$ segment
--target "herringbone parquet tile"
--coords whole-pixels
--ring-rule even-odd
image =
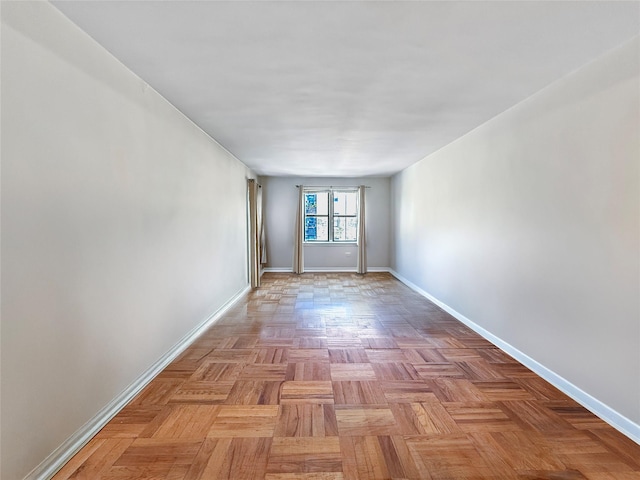
[[[164,480],[231,479],[306,480],[387,479],[480,480],[487,479],[640,480],[640,446],[629,440],[500,350],[387,274],[370,273],[363,277],[353,274],[264,274],[262,287],[248,295],[156,378],[53,478],[57,479]]]

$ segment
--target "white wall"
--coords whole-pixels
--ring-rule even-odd
[[[366,185],[371,187],[366,190],[366,239],[368,268],[389,268],[390,226],[390,179],[386,177],[342,178],[262,177],[265,227],[266,235],[268,262],[267,267],[292,270],[293,260],[294,230],[298,192],[296,185],[314,186],[347,186]],[[304,245],[305,268],[309,270],[336,269],[355,270],[357,261],[357,247],[353,245],[332,244],[334,245]]]
[[[640,209],[639,168],[640,153],[639,44],[637,38],[566,77],[392,178],[394,249],[392,266],[401,276],[580,389],[636,424],[640,424]]]
[[[2,199],[2,375],[2,480],[15,480],[23,477],[190,331],[246,286],[246,178],[251,172],[46,2],[2,2]]]

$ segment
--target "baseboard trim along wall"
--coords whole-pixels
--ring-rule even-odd
[[[26,480],[43,480],[51,478],[123,408],[166,367],[175,359],[205,331],[218,320],[239,300],[250,291],[250,286],[246,286],[215,312],[188,333],[145,372],[64,442],[23,479]]]
[[[309,268],[305,267],[305,273],[335,273],[339,272],[346,273],[356,273],[356,268],[334,267],[327,267]],[[268,267],[263,269],[263,272],[280,273],[292,273],[292,268],[287,268]],[[389,267],[371,267],[366,270],[371,273],[382,272],[390,272]]]
[[[600,418],[640,445],[640,426],[589,394],[511,345],[493,334],[422,289],[392,269],[388,269],[390,273],[400,281],[410,288],[423,296],[486,339],[504,351],[577,402]]]

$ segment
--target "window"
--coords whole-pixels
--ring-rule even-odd
[[[358,195],[356,190],[347,190],[329,189],[317,190],[311,189],[305,189],[304,195],[305,203],[305,242],[356,242],[358,226]]]

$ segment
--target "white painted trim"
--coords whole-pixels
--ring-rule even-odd
[[[218,320],[239,300],[251,290],[249,285],[236,294],[220,308],[188,333],[176,344],[138,378],[104,407],[93,417],[59,446],[22,480],[41,480],[50,479],[118,413],[128,403],[166,367],[214,323]]]
[[[308,241],[302,243],[306,247],[342,247],[349,246],[355,248],[358,246],[357,242],[350,242],[328,241]]]
[[[312,268],[305,267],[305,272],[314,273],[333,273],[337,272],[352,273],[356,273],[357,269],[354,267],[310,267]],[[370,267],[372,268],[367,268],[367,272],[389,272],[389,267]]]
[[[304,273],[341,273],[339,272],[346,273],[356,273],[356,267],[304,267]]]
[[[634,422],[548,368],[477,324],[399,274],[394,269],[389,269],[390,273],[400,281],[413,290],[425,297],[464,324],[489,341],[504,351],[590,411],[640,445],[640,425]]]
[[[314,273],[324,273],[322,272],[331,273],[336,272],[355,273],[357,268],[335,267],[314,267],[312,268],[305,268],[305,272]],[[268,267],[264,268],[264,272],[288,273],[292,273],[292,268],[276,268]],[[390,267],[371,267],[366,270],[369,272],[390,272]]]

